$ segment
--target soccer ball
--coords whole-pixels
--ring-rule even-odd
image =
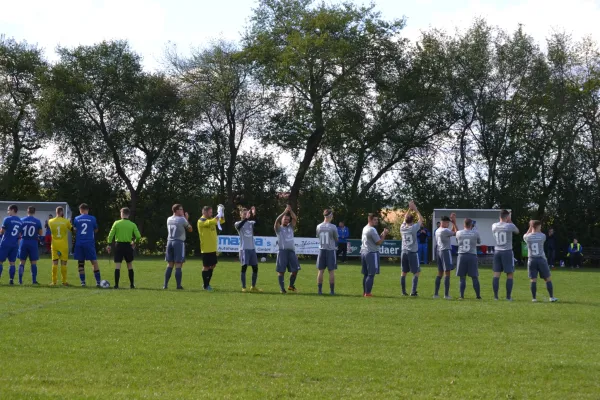
[[[263,257],[259,260],[264,263],[265,261],[266,263],[266,259],[267,258]]]
[[[107,280],[103,280],[100,282],[100,286],[103,288],[110,288],[110,284]]]

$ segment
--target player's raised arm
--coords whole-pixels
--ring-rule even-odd
[[[387,235],[389,232],[390,231],[386,228],[385,227],[381,234],[382,235],[377,235],[376,231],[373,227],[373,231],[377,236],[374,239],[376,243],[378,246],[382,244],[385,240]]]
[[[423,224],[424,220],[421,214],[415,204],[414,201],[411,200],[409,203],[409,209],[415,211],[418,217],[418,223],[419,227]]]
[[[192,232],[193,230],[192,226],[189,222],[189,216],[188,212],[185,212],[184,215],[184,217],[187,223],[186,227],[185,227],[188,232]]]
[[[281,221],[288,211],[288,210],[289,205],[284,211],[284,212],[277,217],[275,222],[274,225],[274,229],[276,233],[278,232],[281,225]]]
[[[451,212],[450,219],[452,223],[452,228],[451,230],[453,234],[450,236],[455,236],[458,230],[456,222],[456,214]]]
[[[291,223],[292,227],[295,227],[297,223],[297,217],[295,213],[293,211],[290,205],[287,206],[287,211],[289,212],[291,219]]]

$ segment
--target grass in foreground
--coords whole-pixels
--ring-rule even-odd
[[[130,398],[330,398],[493,399],[497,398],[592,399],[600,398],[600,302],[598,298],[599,271],[554,271],[555,291],[560,303],[548,304],[544,284],[538,283],[538,304],[532,304],[525,269],[518,270],[512,302],[492,301],[490,269],[481,271],[483,301],[476,301],[469,281],[465,301],[432,299],[435,268],[425,267],[419,282],[419,298],[400,297],[398,265],[384,266],[375,281],[374,299],[361,298],[362,284],[359,265],[341,265],[337,275],[336,297],[316,296],[315,266],[305,262],[296,285],[302,293],[280,295],[273,263],[260,264],[259,285],[265,292],[261,294],[240,293],[238,262],[220,262],[213,279],[214,293],[201,291],[200,259],[192,259],[184,269],[184,291],[161,290],[165,262],[155,259],[136,262],[136,290],[100,290],[93,288],[8,287],[7,267],[0,282],[0,398]],[[40,263],[40,282],[49,282],[50,264],[46,259]],[[105,260],[100,264],[103,277],[113,283],[113,271]],[[78,284],[76,265],[70,262],[70,284]],[[451,294],[458,296],[458,279],[453,276]],[[128,287],[127,275],[123,272],[122,285]],[[94,278],[88,266],[88,285]],[[27,266],[25,283],[31,282]]]

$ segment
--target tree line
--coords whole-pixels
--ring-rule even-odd
[[[58,60],[50,64],[38,46],[4,36],[0,38],[0,197],[7,200],[66,201],[73,207],[86,201],[100,222],[102,238],[122,207],[128,205],[145,238],[144,250],[161,251],[165,235],[165,220],[173,203],[182,203],[194,219],[200,216],[202,206],[224,204],[228,213],[224,233],[232,233],[238,206],[257,206],[259,221],[257,234],[272,234],[272,221],[288,202],[299,212],[298,236],[313,236],[323,208],[332,207],[357,238],[369,212],[385,210],[414,199],[426,216],[435,208],[511,208],[522,229],[531,217],[555,227],[563,243],[576,235],[584,245],[598,245],[600,170],[600,50],[592,39],[575,40],[563,32],[550,33],[545,44],[537,43],[521,26],[511,33],[478,19],[466,30],[450,33],[430,28],[413,42],[403,37],[404,20],[386,20],[373,5],[329,4],[306,0],[259,0],[239,42],[216,41],[203,44],[184,57],[174,46],[166,50],[164,68],[156,73],[143,70],[141,57],[124,40],[56,49]]]

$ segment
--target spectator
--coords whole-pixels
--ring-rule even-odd
[[[555,234],[553,228],[550,228],[546,239],[545,245],[546,249],[545,248],[548,264],[551,268],[555,268],[556,254],[556,250],[557,242]]]
[[[431,236],[430,232],[427,230],[424,224],[422,223],[421,228],[418,232],[417,236],[418,240],[418,253],[420,264],[427,264],[428,244],[429,239]]]
[[[346,227],[343,221],[340,221],[337,229],[338,231],[338,246],[337,255],[342,255],[342,263],[346,262],[348,242],[349,236],[350,236],[348,227]]]
[[[578,241],[575,237],[570,245],[569,245],[567,257],[570,259],[571,268],[579,268],[582,264],[583,257],[582,250],[582,246],[578,242]]]

